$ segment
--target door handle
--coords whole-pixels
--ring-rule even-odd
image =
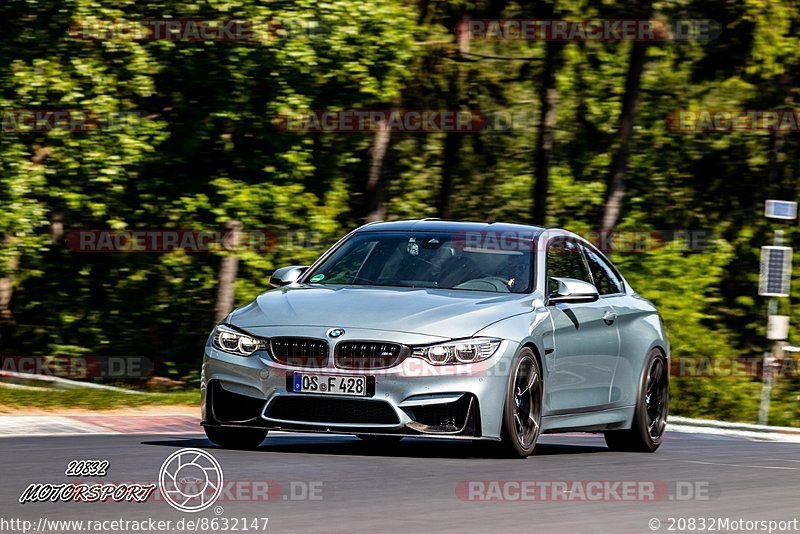
[[[615,321],[617,317],[616,313],[612,311],[607,311],[603,314],[602,318],[606,325],[612,325]]]

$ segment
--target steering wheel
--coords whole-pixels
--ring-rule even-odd
[[[455,289],[464,289],[487,290],[487,288],[492,289],[496,292],[510,292],[512,284],[511,283],[511,279],[504,278],[499,276],[489,276],[486,277],[469,280],[455,286]]]

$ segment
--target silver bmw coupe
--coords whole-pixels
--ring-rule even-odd
[[[565,230],[496,223],[453,222],[427,219],[366,224],[345,236],[310,266],[288,266],[275,271],[270,280],[273,289],[233,312],[208,336],[202,368],[202,422],[209,440],[225,448],[256,448],[271,430],[353,434],[375,445],[415,437],[489,441],[514,457],[530,456],[540,434],[571,431],[602,433],[611,450],[652,452],[660,446],[668,414],[669,344],[663,323],[653,304],[635,292],[608,259],[586,240]]]

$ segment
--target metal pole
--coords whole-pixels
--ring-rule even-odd
[[[762,385],[758,423],[761,425],[768,425],[768,420],[772,383],[772,354],[766,351],[763,358],[762,375]]]
[[[773,358],[779,361],[782,357],[782,350],[783,342],[779,340],[773,340],[773,345],[772,352]],[[774,246],[782,246],[783,242],[784,230],[776,230],[774,238]],[[773,316],[778,314],[778,302],[777,298],[773,298],[774,304],[773,303],[774,310],[770,312]]]
[[[773,374],[772,372],[773,362],[779,361],[782,356],[782,342],[778,340],[773,340],[772,351],[764,353],[762,372],[762,386],[759,410],[759,424],[764,425],[768,424],[769,409],[771,392],[773,385]],[[774,297],[768,301],[767,324],[769,324],[769,317],[778,314],[778,299]],[[774,235],[773,246],[782,246],[784,230],[776,230]]]

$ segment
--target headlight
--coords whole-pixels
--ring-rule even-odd
[[[412,357],[422,358],[434,365],[445,365],[450,364],[473,363],[488,359],[495,353],[501,344],[501,340],[486,338],[474,338],[421,347],[412,348]]]
[[[251,355],[257,351],[266,349],[266,340],[252,337],[232,329],[224,325],[218,325],[215,329],[213,334],[212,341],[213,346],[218,349],[225,352],[242,356],[247,356]]]

